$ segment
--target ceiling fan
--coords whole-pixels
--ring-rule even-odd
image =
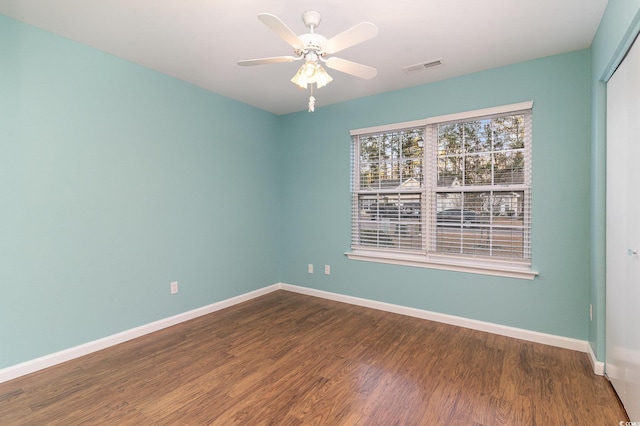
[[[315,105],[315,99],[313,95],[313,83],[319,89],[333,80],[320,64],[323,63],[329,68],[364,79],[374,78],[377,74],[377,70],[372,67],[336,57],[326,57],[372,38],[376,36],[378,32],[377,26],[369,22],[362,22],[329,39],[314,32],[320,23],[321,17],[320,13],[316,11],[307,11],[301,16],[305,26],[309,28],[309,33],[297,35],[275,15],[264,13],[258,14],[258,19],[273,31],[294,49],[294,56],[280,56],[238,61],[238,65],[247,66],[291,62],[304,59],[305,62],[291,80],[295,84],[304,89],[311,85],[311,95],[309,99],[309,111],[313,112]]]

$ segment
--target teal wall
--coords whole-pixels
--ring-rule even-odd
[[[590,241],[590,169],[590,88],[589,83],[590,51],[575,52],[517,64],[409,89],[392,92],[318,109],[313,115],[305,112],[284,116],[282,122],[284,138],[281,148],[282,231],[281,248],[281,281],[292,284],[558,335],[587,340],[588,333],[588,292],[590,276],[588,265]],[[533,268],[541,273],[532,281],[349,260],[345,256],[350,244],[350,143],[349,130],[519,102],[533,100]],[[323,275],[323,264],[331,264],[331,275]],[[307,274],[308,263],[315,264],[316,274]]]
[[[592,197],[591,204],[592,219],[591,224],[592,237],[591,256],[591,280],[589,290],[589,300],[593,305],[594,315],[593,320],[589,325],[589,341],[598,359],[605,361],[605,306],[606,302],[605,279],[606,268],[605,253],[606,237],[605,233],[606,169],[606,82],[617,66],[640,29],[640,0],[609,0],[605,13],[591,47],[592,54],[591,69],[591,122],[592,130],[591,149],[592,153],[591,166]]]
[[[599,360],[604,358],[604,85],[601,81],[638,21],[639,0],[611,0],[592,49],[535,60],[426,85],[280,117],[261,111],[23,24],[0,15],[0,283],[0,369],[279,282],[288,283],[590,341]],[[533,196],[533,263],[540,276],[530,281],[346,260],[350,241],[349,130],[530,100],[534,101]],[[169,295],[169,281],[180,281],[180,294]],[[594,303],[594,323],[588,323],[588,303]],[[322,273],[324,263],[332,266],[331,276]],[[315,264],[316,274],[307,274],[307,263]]]
[[[279,238],[277,158],[278,117],[6,18],[0,15],[0,320],[0,369],[279,282],[278,259],[273,245]],[[179,280],[180,293],[170,296],[169,282]]]

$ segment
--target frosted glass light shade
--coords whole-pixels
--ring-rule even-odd
[[[300,67],[298,71],[290,81],[304,89],[310,84],[316,83],[317,89],[325,86],[333,80],[331,76],[316,62],[308,61]]]

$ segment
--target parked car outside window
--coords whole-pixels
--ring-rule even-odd
[[[457,226],[461,224],[465,226],[469,226],[480,222],[478,214],[475,211],[463,209],[447,209],[437,213],[437,226]]]

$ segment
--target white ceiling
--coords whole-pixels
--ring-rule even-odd
[[[590,47],[608,0],[225,0],[0,0],[0,13],[231,98],[277,114],[306,110],[308,93],[289,82],[301,62],[242,67],[235,63],[240,60],[293,54],[292,49],[256,17],[260,12],[275,14],[299,35],[308,32],[301,19],[304,10],[318,10],[322,15],[322,20],[316,32],[329,38],[363,21],[372,22],[379,27],[379,36],[333,55],[378,68],[378,74],[373,80],[364,80],[329,69],[334,81],[315,93],[317,107],[370,95],[409,87],[518,62]],[[405,73],[401,67],[441,58],[444,65],[410,75]]]

